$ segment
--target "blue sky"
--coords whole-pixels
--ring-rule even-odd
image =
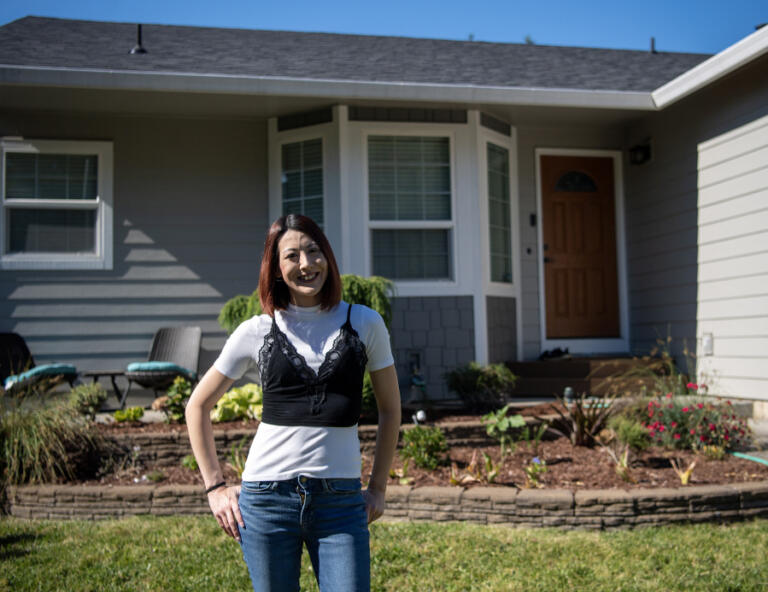
[[[539,44],[648,50],[651,36],[655,37],[657,50],[700,53],[717,53],[753,32],[755,25],[768,22],[768,0],[647,0],[640,2],[612,0],[393,0],[382,2],[366,2],[347,0],[269,0],[220,0],[216,2],[193,0],[1,0],[0,5],[0,25],[27,15],[129,22],[386,35],[467,40],[471,34],[477,41],[523,42],[527,36]]]

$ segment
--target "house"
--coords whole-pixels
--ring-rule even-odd
[[[717,393],[768,402],[768,27],[714,56],[425,39],[145,25],[138,40],[136,25],[27,17],[0,27],[0,132],[3,162],[0,270],[3,295],[0,326],[24,335],[37,359],[67,361],[88,369],[118,368],[144,355],[152,332],[162,324],[197,324],[204,330],[202,365],[210,364],[226,337],[215,319],[227,298],[254,290],[266,228],[281,212],[304,212],[322,223],[345,273],[385,275],[396,281],[392,336],[399,374],[405,389],[415,367],[425,375],[429,398],[446,399],[443,372],[467,361],[531,360],[557,346],[584,355],[647,352],[669,330],[678,353],[684,341],[697,352],[701,371],[716,376]]]

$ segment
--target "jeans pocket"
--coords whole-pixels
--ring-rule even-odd
[[[353,494],[361,492],[361,484],[360,479],[353,478],[351,479],[326,479],[326,485],[329,492],[339,494]]]
[[[241,491],[251,493],[267,493],[273,491],[278,482],[271,481],[243,481],[241,484]]]

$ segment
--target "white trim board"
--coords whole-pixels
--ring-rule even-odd
[[[537,233],[540,334],[540,347],[542,351],[559,347],[568,349],[571,354],[583,354],[624,353],[629,352],[629,314],[625,231],[624,220],[624,204],[622,152],[613,150],[544,148],[536,148],[535,153],[536,193],[538,218]],[[544,269],[542,198],[540,159],[542,155],[569,156],[587,156],[612,157],[614,165],[614,181],[617,272],[619,303],[620,338],[546,339],[546,319]]]

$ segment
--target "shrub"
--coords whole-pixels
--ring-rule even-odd
[[[5,395],[0,403],[0,485],[53,482],[61,478],[70,479],[80,475],[94,474],[99,465],[98,453],[101,440],[74,407],[67,402],[44,399],[22,401]]]
[[[218,321],[220,325],[228,334],[232,334],[234,331],[242,322],[262,313],[258,292],[256,289],[250,296],[241,294],[234,297],[227,302],[223,307],[218,317]]]
[[[349,303],[365,305],[379,313],[388,328],[391,322],[391,298],[395,287],[391,280],[378,276],[364,277],[352,274],[345,274],[341,276],[342,282],[342,299]]]
[[[662,399],[649,401],[647,409],[648,420],[646,427],[652,443],[672,449],[705,449],[709,455],[715,455],[714,449],[737,449],[746,445],[751,438],[751,432],[746,420],[734,414],[730,400],[717,405],[709,401],[690,399],[686,401],[677,399],[670,393]]]
[[[107,398],[107,392],[100,384],[96,383],[90,384],[82,384],[75,387],[70,391],[69,398],[70,403],[76,411],[85,416],[92,421],[95,419],[95,415],[99,410]]]
[[[444,454],[448,449],[444,434],[438,427],[415,426],[403,432],[403,446],[399,453],[402,459],[411,459],[416,466],[432,470],[444,462]]]
[[[361,415],[373,418],[378,417],[378,408],[372,383],[370,373],[365,372],[363,385]]]
[[[481,365],[473,361],[465,366],[459,367],[445,374],[448,388],[459,396],[471,412],[486,412],[503,406],[513,390],[516,378],[506,365],[500,364]]]
[[[211,411],[210,417],[214,423],[249,419],[260,419],[262,408],[262,389],[257,383],[250,383],[239,387],[233,388],[226,392],[219,400]]]
[[[126,422],[137,422],[144,416],[144,411],[142,407],[135,406],[137,407],[130,407],[123,410],[116,410],[113,415],[115,420],[119,423]]]
[[[167,397],[163,411],[166,415],[166,422],[171,423],[185,423],[185,409],[186,403],[191,395],[192,390],[191,383],[186,379],[178,375],[165,395]]]

